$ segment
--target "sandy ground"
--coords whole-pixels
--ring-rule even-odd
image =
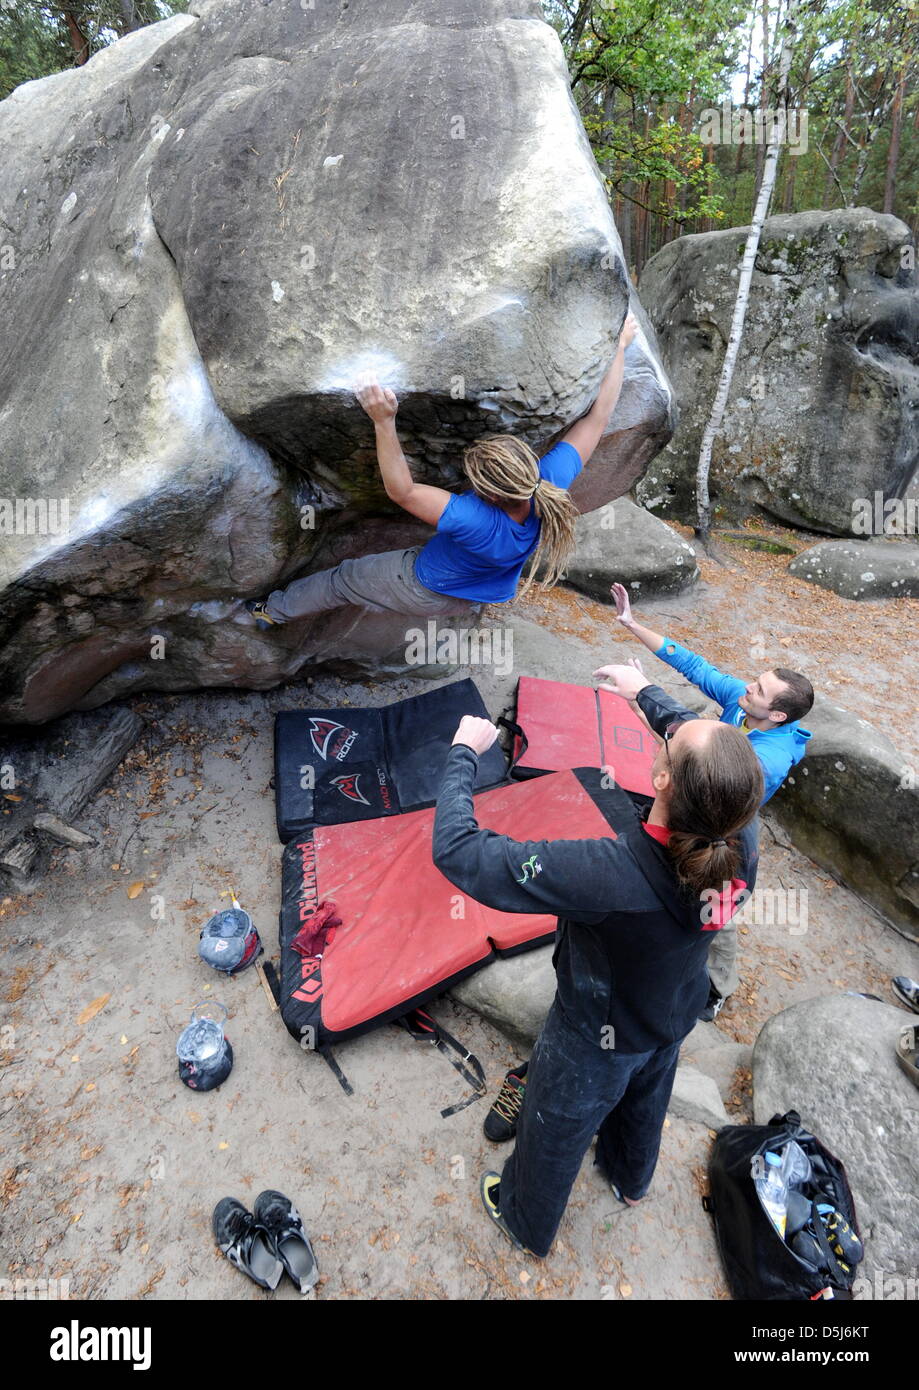
[[[198,930],[231,886],[254,916],[270,956],[275,952],[280,857],[270,785],[273,713],[278,709],[387,702],[420,688],[408,682],[364,685],[324,677],[267,693],[205,693],[132,701],[150,725],[119,773],[80,822],[100,843],[85,855],[61,849],[40,893],[0,903],[0,1137],[0,1225],[4,1276],[68,1278],[71,1296],[94,1298],[297,1298],[290,1283],[268,1296],[232,1269],[212,1245],[209,1214],[220,1196],[236,1195],[249,1205],[263,1187],[279,1187],[295,1199],[315,1240],[323,1275],[317,1298],[502,1298],[726,1299],[710,1224],[699,1202],[711,1131],[675,1117],[667,1122],[658,1174],[646,1204],[632,1212],[617,1206],[588,1161],[575,1188],[555,1249],[544,1263],[518,1255],[489,1224],[478,1203],[478,1175],[504,1158],[482,1135],[483,1101],[446,1120],[438,1112],[464,1094],[461,1080],[442,1057],[390,1026],[341,1047],[338,1056],[356,1092],[347,1098],[320,1057],[301,1053],[271,1009],[253,971],[228,982],[207,971],[197,958]],[[687,597],[641,607],[638,613],[741,673],[750,670],[744,643],[750,627],[766,635],[767,666],[781,654],[827,681],[861,690],[867,652],[877,697],[868,714],[911,754],[919,743],[893,699],[906,677],[902,632],[917,605],[846,606],[847,622],[834,638],[824,617],[776,598],[770,557],[744,553],[727,572],[705,560],[706,581]],[[779,926],[750,929],[743,936],[742,986],[715,1025],[726,1038],[751,1043],[764,1019],[792,1002],[836,989],[869,990],[891,1001],[890,974],[919,974],[919,951],[843,888],[766,831],[760,880],[809,888],[807,932]],[[585,682],[595,662],[628,654],[608,609],[561,589],[508,615],[517,639],[514,672],[472,671],[494,715],[522,672]],[[236,1066],[221,1090],[198,1096],[177,1081],[174,1044],[195,1002],[210,996],[228,1004]],[[432,1011],[480,1057],[493,1089],[518,1055],[503,1035],[448,998]],[[749,1115],[749,1073],[741,1069],[721,1081],[727,1105],[741,1121]],[[859,649],[841,639],[845,626]]]

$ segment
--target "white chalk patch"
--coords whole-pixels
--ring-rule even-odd
[[[211,387],[202,362],[199,358],[188,359],[183,369],[172,373],[166,380],[166,403],[168,411],[194,433],[200,432],[218,411]]]
[[[77,200],[77,196],[75,192],[71,192],[62,204],[60,211],[60,216],[67,216],[72,210],[76,204]]]
[[[331,368],[320,384],[320,390],[341,390],[354,392],[371,381],[397,391],[406,389],[407,373],[406,367],[391,354],[376,348],[367,348]]]
[[[79,534],[99,528],[117,511],[118,505],[105,493],[85,503],[80,509],[77,515],[75,531]]]
[[[630,348],[637,344],[642,354],[652,369],[663,394],[669,402],[672,398],[672,393],[665,377],[661,366],[658,362],[641,325],[636,318],[636,331]]]
[[[271,281],[272,291],[272,297],[275,303],[280,303],[285,296],[285,291],[276,280]]]
[[[338,155],[336,156],[329,156],[324,159],[322,168],[335,167],[340,164],[343,158],[343,155]]]
[[[176,134],[176,143],[180,142],[184,136],[185,132],[185,128],[180,128]]]

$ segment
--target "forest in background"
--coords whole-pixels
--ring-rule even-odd
[[[770,213],[862,206],[897,215],[919,234],[919,0],[696,0],[693,8],[681,0],[542,0],[545,17],[558,32],[567,57],[573,93],[606,182],[628,264],[636,278],[650,256],[678,235],[748,224],[760,185],[772,112],[780,109],[778,74],[782,34],[790,34],[789,114]],[[37,0],[0,0],[0,99],[25,81],[85,63],[95,52],[131,30],[187,8],[187,0],[80,0],[60,4]]]

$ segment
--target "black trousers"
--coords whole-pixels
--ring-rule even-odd
[[[515,1149],[503,1167],[498,1208],[513,1233],[534,1255],[545,1256],[549,1252],[584,1157],[595,1134],[597,1138],[596,1164],[627,1198],[640,1199],[649,1188],[658,1159],[662,1129],[671,1093],[682,1040],[642,1054],[624,1054],[595,1045],[570,1024],[555,1000],[547,1017],[528,1065],[526,1092],[518,1124]]]

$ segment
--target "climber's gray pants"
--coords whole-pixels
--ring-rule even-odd
[[[334,567],[294,581],[284,589],[272,591],[265,603],[270,618],[281,623],[352,604],[373,611],[388,611],[423,616],[454,615],[474,612],[482,606],[474,601],[438,593],[422,585],[415,576],[414,564],[421,546],[347,559]]]
[[[713,933],[707,960],[710,982],[721,996],[726,997],[735,991],[739,983],[736,960],[737,954],[737,925],[728,925]]]

